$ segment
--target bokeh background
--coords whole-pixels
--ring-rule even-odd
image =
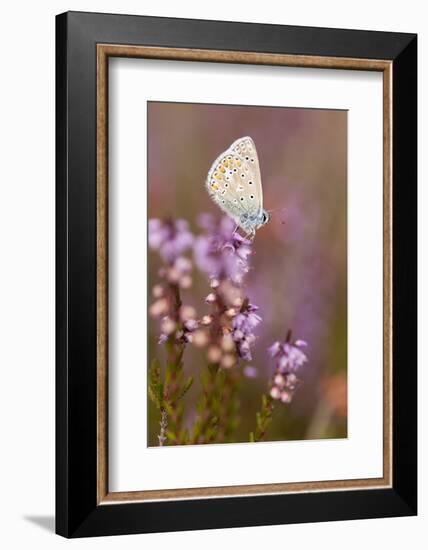
[[[211,201],[205,188],[205,179],[212,162],[237,138],[247,135],[252,137],[257,147],[264,191],[264,207],[271,212],[271,222],[258,231],[253,245],[252,268],[246,279],[247,293],[252,303],[258,305],[263,322],[259,326],[251,364],[259,369],[257,379],[244,378],[241,387],[240,427],[235,441],[248,441],[248,433],[255,428],[255,415],[274,367],[265,350],[275,340],[284,339],[288,329],[292,329],[294,338],[306,340],[309,361],[298,374],[302,383],[290,405],[277,403],[267,440],[290,440],[347,437],[347,111],[331,110],[149,102],[148,107],[148,218],[174,217],[187,219],[193,231],[198,232],[197,218],[200,213],[208,212],[221,216],[218,207]],[[185,356],[185,370],[196,378],[187,398],[187,423],[191,424],[195,416],[194,405],[199,389],[198,374],[204,365],[203,353],[189,346]],[[195,307],[200,315],[209,310],[203,300],[210,290],[204,275],[195,272],[194,287],[185,293],[185,301]],[[159,328],[157,320],[149,319],[149,361],[154,355],[163,358],[162,346],[158,345]],[[149,445],[157,445],[158,413],[149,403]],[[149,252],[149,285],[156,284],[160,261],[155,252]]]

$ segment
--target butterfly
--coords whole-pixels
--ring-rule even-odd
[[[235,221],[238,226],[249,236],[254,238],[256,230],[270,221],[268,211],[263,209],[263,195],[258,157],[254,142],[251,137],[246,136],[238,139],[214,161],[209,171],[206,181],[206,185],[209,195],[220,208]]]

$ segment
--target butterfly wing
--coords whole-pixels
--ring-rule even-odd
[[[262,210],[263,206],[262,188],[259,164],[256,148],[253,140],[249,137],[244,137],[237,140],[215,160],[207,176],[206,184],[209,194],[222,210],[232,217],[237,224],[244,229],[249,229],[242,225],[243,216],[249,219],[256,219]]]

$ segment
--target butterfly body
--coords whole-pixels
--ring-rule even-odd
[[[252,214],[246,213],[241,214],[239,221],[235,220],[242,229],[248,233],[253,233],[257,229],[268,223],[269,219],[269,215],[265,209],[261,208],[256,214]]]
[[[233,219],[240,228],[248,235],[254,236],[257,229],[269,222],[269,215],[263,208],[263,197],[259,164],[256,148],[252,138],[246,136],[237,140],[215,160],[207,176],[206,185],[209,194],[216,204]]]

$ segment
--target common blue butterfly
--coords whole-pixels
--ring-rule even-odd
[[[206,186],[210,196],[226,214],[230,216],[247,235],[254,237],[256,230],[270,221],[268,211],[263,209],[263,195],[258,157],[254,142],[251,137],[246,136],[238,139],[214,161],[209,171],[206,181]]]

